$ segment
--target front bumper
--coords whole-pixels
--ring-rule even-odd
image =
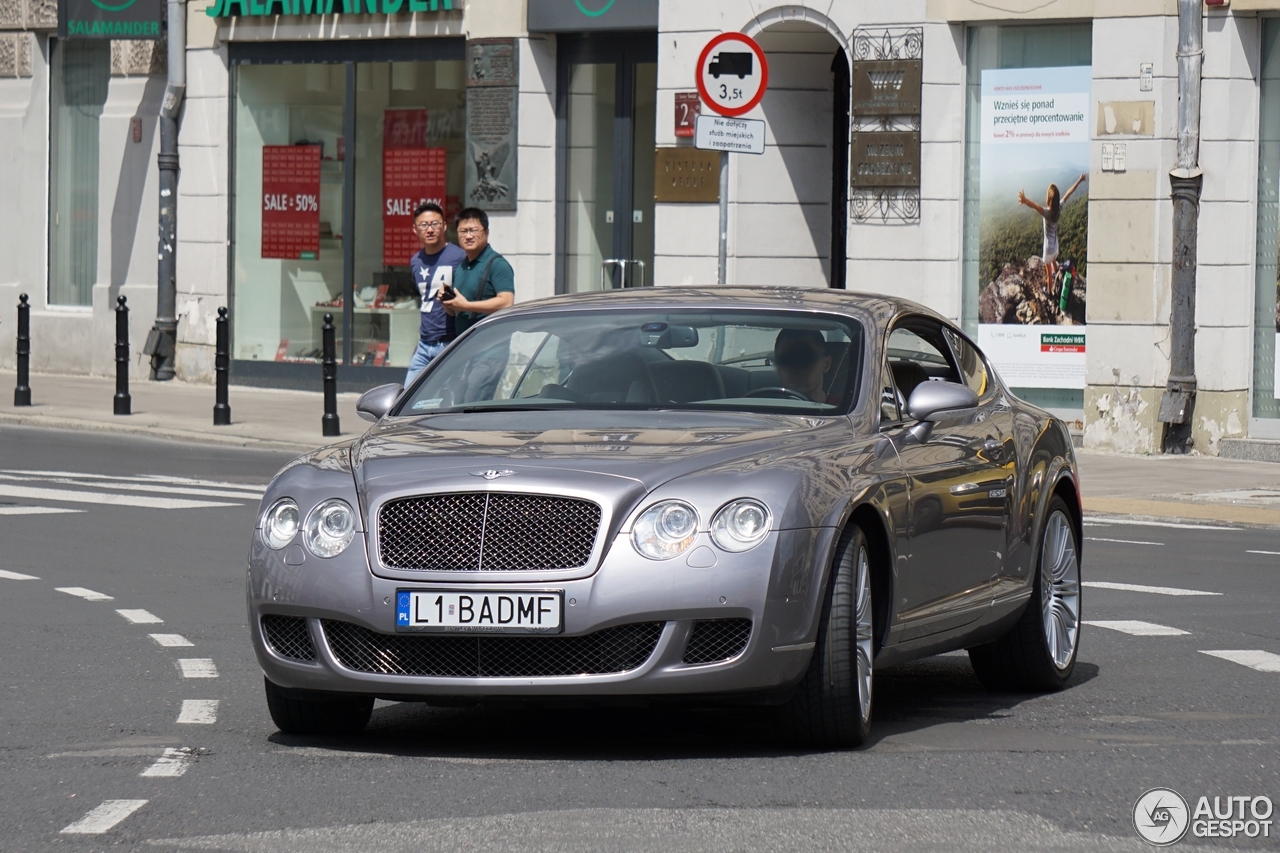
[[[777,531],[758,547],[740,555],[716,551],[704,533],[686,555],[657,563],[636,555],[624,536],[612,544],[597,571],[588,577],[551,582],[529,572],[507,582],[477,584],[462,577],[452,583],[416,583],[374,576],[358,539],[340,557],[324,561],[306,553],[268,550],[255,535],[247,580],[250,632],[258,661],[269,680],[285,688],[405,697],[673,696],[765,692],[786,688],[800,679],[810,659],[825,576],[821,570],[836,531],[823,528]],[[550,670],[533,660],[524,670],[512,662],[498,675],[399,675],[401,666],[377,663],[379,643],[387,662],[421,638],[453,638],[451,655],[466,643],[486,642],[494,636],[405,634],[395,632],[395,596],[398,589],[452,586],[501,591],[551,587],[564,590],[564,633],[529,644],[505,640],[529,635],[500,635],[498,646],[519,662],[549,649],[558,654],[557,641],[576,637],[574,649],[590,645],[590,637],[629,637],[643,631],[653,651],[629,658],[620,672],[616,660],[594,674],[536,674]],[[712,663],[685,663],[695,625],[713,620],[750,620],[750,635],[741,651]],[[281,634],[274,634],[275,646],[264,634],[263,617],[293,617],[272,626],[291,625],[311,653],[279,649]],[[705,548],[715,553],[715,566],[691,568],[695,551],[706,558]],[[367,653],[356,662],[350,652],[350,637],[358,635]]]

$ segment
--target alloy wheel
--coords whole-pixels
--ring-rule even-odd
[[[1055,667],[1061,671],[1069,665],[1074,656],[1079,630],[1080,577],[1079,562],[1074,536],[1069,520],[1062,511],[1056,511],[1049,517],[1043,537],[1040,560],[1041,572],[1041,600],[1042,620],[1046,643]]]
[[[858,680],[861,719],[865,721],[869,719],[872,700],[872,683],[873,677],[872,664],[873,626],[869,569],[869,557],[866,547],[858,549],[856,569],[857,592],[855,621],[856,627],[855,647],[856,661],[856,676]]]

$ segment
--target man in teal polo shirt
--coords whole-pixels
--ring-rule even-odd
[[[511,306],[514,302],[514,274],[510,263],[488,244],[488,215],[478,208],[467,207],[458,214],[456,225],[459,245],[466,254],[466,258],[454,270],[453,278],[454,298],[442,301],[446,311],[454,317],[456,334],[460,335],[485,316]]]

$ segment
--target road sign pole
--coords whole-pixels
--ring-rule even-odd
[[[729,162],[729,154],[725,152],[720,152],[719,194],[719,236],[718,259],[718,283],[722,285],[727,283],[728,210]]]

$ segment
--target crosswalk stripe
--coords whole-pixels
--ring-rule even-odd
[[[180,634],[166,634],[157,633],[148,635],[162,647],[190,647],[195,645]]]
[[[1275,673],[1280,673],[1280,655],[1260,650],[1201,650],[1201,653],[1236,663],[1262,672]]]
[[[85,512],[83,510],[54,507],[32,506],[5,506],[0,508],[0,516],[18,516],[37,515],[79,513]]]
[[[51,489],[13,485],[0,482],[0,496],[59,502],[86,503],[101,505],[112,505],[156,509],[187,509],[238,506],[236,502],[220,502],[186,499],[150,497],[101,492],[76,491],[64,489]]]
[[[132,624],[152,624],[161,623],[164,621],[148,611],[141,609],[118,609],[116,612]]]
[[[89,601],[106,601],[113,600],[114,597],[81,587],[67,587],[65,588],[55,588],[57,591],[83,598]]]
[[[146,804],[148,800],[107,800],[75,822],[62,829],[60,834],[101,834],[107,832]]]
[[[1193,523],[1166,522],[1151,520],[1143,520],[1105,516],[1096,516],[1090,515],[1085,517],[1082,525],[1088,527],[1097,526],[1124,525],[1158,527],[1178,529],[1224,531],[1237,531],[1243,529],[1238,527],[1221,526]]]
[[[216,722],[219,705],[219,700],[183,700],[179,716],[176,721],[179,724],[212,724]]]
[[[153,778],[159,777],[168,778],[174,778],[182,776],[190,767],[194,759],[194,751],[190,748],[166,748],[161,756],[150,766],[140,773],[140,777]]]
[[[38,580],[38,577],[11,571],[4,570],[0,570],[0,579],[19,580]]]
[[[1081,584],[1085,587],[1123,591],[1139,592],[1175,596],[1219,596],[1223,593],[1170,587],[1163,587],[1112,582],[1086,581]]]
[[[184,678],[218,678],[218,672],[212,659],[206,658],[199,659],[179,659],[177,663]]]
[[[87,481],[83,478],[61,477],[34,477],[5,474],[0,474],[0,481],[19,482],[38,482],[122,491],[148,492],[159,494],[172,494],[208,497],[237,498],[256,500],[261,499],[261,493],[204,488],[171,486],[139,482],[124,483],[99,480]]]
[[[1137,620],[1100,620],[1094,621],[1085,619],[1085,624],[1112,630],[1135,636],[1176,636],[1190,634],[1187,631],[1175,628]]]

